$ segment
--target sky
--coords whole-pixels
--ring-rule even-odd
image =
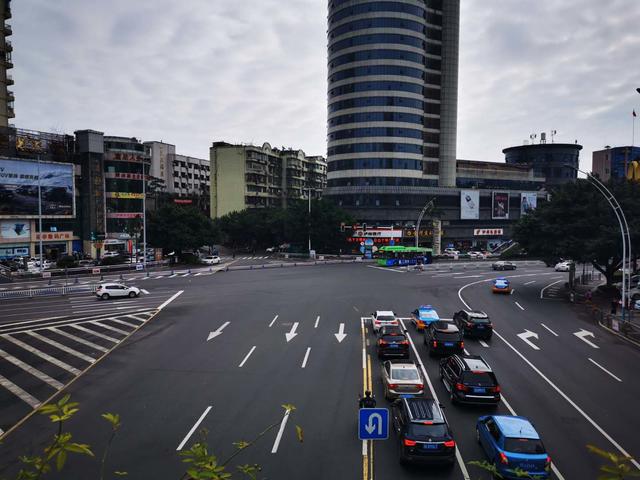
[[[301,148],[309,155],[326,155],[326,7],[326,0],[108,0],[23,0],[12,2],[13,50],[16,127],[67,133],[80,129],[92,129],[115,135],[162,141],[176,145],[177,153],[208,159],[211,142],[220,141]],[[632,143],[632,109],[637,111],[636,144],[640,143],[640,95],[634,90],[640,86],[640,0],[574,0],[527,2],[520,0],[461,0],[461,28],[457,158],[503,162],[502,148],[522,144],[533,133],[556,131],[555,142],[582,143],[581,166],[590,169],[592,151]]]

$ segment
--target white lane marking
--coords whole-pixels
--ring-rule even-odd
[[[180,290],[166,301],[158,307],[158,310],[162,310],[163,309],[172,302],[184,292],[184,290]]]
[[[285,334],[285,336],[287,343],[289,342],[299,334],[296,331],[299,325],[299,322],[294,322],[289,332]]]
[[[173,278],[177,276],[177,274],[173,274],[171,275],[170,275],[166,278]]]
[[[525,285],[530,285],[536,283],[536,281],[534,280],[532,281],[530,281],[523,284]]]
[[[198,272],[200,273],[197,273],[193,276],[197,277],[200,276],[204,274],[204,272]]]
[[[419,354],[411,335],[406,335],[417,359],[419,359],[419,366],[425,379],[426,380],[433,398],[436,402],[440,403],[432,383],[422,362]],[[463,474],[464,480],[470,480],[470,477],[464,461],[461,454],[458,443],[456,441],[456,458],[459,466]],[[400,324],[401,323],[404,331],[406,329],[404,321],[400,320]]]
[[[563,398],[579,413],[621,453],[628,458],[632,456],[617,442],[594,420],[567,395],[545,375],[531,362],[500,334],[494,330],[494,333],[524,361],[553,389]],[[636,468],[640,470],[640,463],[633,459],[629,460]]]
[[[192,274],[188,272],[186,273],[181,275],[182,277],[186,277],[191,275]]]
[[[141,292],[146,295],[149,295],[149,292],[145,289],[140,289]]]
[[[510,290],[510,295],[513,295],[515,292],[515,288],[512,288],[511,292]]]
[[[555,285],[562,282],[562,280],[561,280],[554,282],[542,288],[540,292],[540,298],[543,299],[544,299],[544,294],[545,290],[546,290],[554,285]]]
[[[545,324],[541,323],[541,326],[547,330],[554,335],[554,336],[559,337],[559,335],[547,326]]]
[[[529,338],[534,338],[538,341],[539,337],[537,333],[525,329],[525,331],[517,335],[520,339],[526,343],[532,348],[535,350],[540,350],[540,348],[529,340]]]
[[[516,307],[517,305],[522,311],[526,310],[517,302],[515,302]]]
[[[97,337],[110,341],[114,343],[120,343],[120,340],[108,336],[96,331],[86,328],[83,326],[73,324],[75,325],[66,325],[72,328],[76,329]]]
[[[208,406],[200,417],[189,431],[177,448],[176,451],[181,451],[184,446],[188,440],[193,434],[197,428],[212,408],[212,406]]]
[[[30,374],[54,388],[54,389],[59,390],[65,386],[62,383],[54,379],[48,375],[33,367],[29,365],[17,358],[13,356],[2,350],[0,350],[0,357],[1,357]]]
[[[318,328],[319,323],[320,319],[320,316],[317,316],[314,326],[314,328]]]
[[[77,376],[81,373],[78,369],[67,364],[26,343],[8,334],[2,335],[2,337],[8,340],[31,353],[42,358],[50,363],[54,364],[60,368],[72,373]]]
[[[464,350],[465,355],[468,355],[466,356],[470,355],[466,348]]]
[[[19,387],[1,375],[0,376],[0,385],[28,404],[34,409],[40,406],[41,402]],[[0,436],[3,434],[1,429],[0,431]]]
[[[278,319],[279,315],[275,315],[275,316],[271,322],[270,321],[269,328],[271,328],[277,319]]]
[[[89,363],[94,363],[95,359],[69,347],[58,342],[50,339],[38,333],[34,332],[25,332],[26,334],[31,336],[42,342],[46,343],[60,350],[70,354],[85,361]]]
[[[362,456],[365,457],[367,456],[368,452],[368,445],[367,447],[368,441],[364,440],[362,442]]]
[[[249,358],[256,348],[256,346],[253,346],[248,353],[244,358],[240,364],[239,363],[239,368],[242,368]]]
[[[479,340],[480,345],[486,348],[489,348],[489,346],[485,341],[481,340]]]
[[[90,321],[92,322],[87,322],[89,323],[114,332],[121,334],[125,336],[129,335],[130,332],[119,329],[102,323],[98,321]]]
[[[592,342],[586,339],[587,336],[591,337],[595,339],[595,334],[592,332],[582,329],[578,332],[573,333],[576,337],[583,341],[590,346],[595,349],[599,349],[600,347]]]
[[[84,339],[85,338],[78,337],[55,327],[52,327],[47,329],[59,335],[63,336],[72,340],[78,343],[83,344],[101,352],[107,353],[108,349]]]
[[[456,277],[456,279],[460,279],[475,278],[482,278],[482,276],[480,275],[469,275],[467,276],[460,276]]]
[[[147,320],[134,315],[127,315],[127,317],[132,319],[135,320],[139,321],[143,323],[145,323]]]
[[[367,267],[370,268],[377,269],[385,271],[389,271],[397,273],[406,273],[406,271],[404,270],[400,270],[388,267],[380,267],[368,265]]]
[[[363,370],[366,370],[366,348],[364,344],[362,347],[362,366]],[[365,317],[361,317],[361,332],[365,332]]]
[[[618,377],[605,368],[601,365],[594,361],[593,359],[589,358],[588,359],[589,361],[595,365],[608,374],[612,377],[619,382],[622,382],[622,380]]]
[[[60,319],[66,317],[64,316],[59,316],[57,317],[52,317],[44,318],[33,320],[23,321],[11,323],[6,323],[0,324],[0,328],[5,328],[13,326],[24,326],[31,323],[42,322]]]
[[[273,454],[277,453],[278,448],[287,422],[290,414],[290,410],[286,410],[277,435],[271,451],[272,455]]]
[[[305,354],[301,367],[302,368],[304,369],[306,366],[311,349],[311,347],[308,347]]]
[[[131,328],[134,329],[138,328],[139,325],[134,324],[115,318],[109,318],[109,320],[126,326]]]

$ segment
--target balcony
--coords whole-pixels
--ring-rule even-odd
[[[12,34],[12,29],[10,25],[5,23],[3,27],[3,32],[5,37],[13,35]]]
[[[5,5],[4,12],[4,19],[7,20],[12,18],[12,14],[11,9],[9,5]]]
[[[8,107],[7,110],[7,117],[10,118],[15,118],[15,116],[14,109],[12,107]]]
[[[9,90],[7,90],[7,101],[10,102],[14,102],[15,100],[15,96],[13,92]]]
[[[0,46],[0,51],[7,52],[11,52],[13,51],[12,42],[8,40],[6,40],[4,44],[5,45]]]
[[[11,75],[7,75],[6,85],[14,85],[14,81]]]

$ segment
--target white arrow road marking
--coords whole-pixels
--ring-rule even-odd
[[[517,305],[522,311],[526,310],[517,302],[515,302],[516,307]]]
[[[548,327],[545,324],[541,323],[541,326],[547,330],[555,336],[558,337],[559,335]]]
[[[319,323],[320,319],[320,316],[317,316],[315,323],[314,328],[318,328]]]
[[[208,406],[200,417],[178,446],[176,450],[178,451],[182,450],[182,449],[188,440],[193,434],[197,428],[212,408],[212,406]]]
[[[345,324],[343,323],[341,323],[339,327],[339,329],[338,333],[334,334],[339,343],[340,343],[346,338],[347,334],[344,333]]]
[[[298,335],[297,334],[296,331],[299,324],[299,322],[295,322],[290,330],[291,331],[285,334],[286,340],[288,342],[289,342]]]
[[[585,337],[591,337],[595,339],[595,337],[594,333],[583,329],[582,329],[578,332],[574,332],[573,334],[593,348],[598,349],[599,349],[599,346],[586,339]]]
[[[528,330],[524,330],[526,331],[517,335],[517,336],[535,350],[539,350],[541,349],[530,341],[528,339],[534,337],[532,338],[539,339],[539,338],[538,334]]]
[[[365,429],[370,436],[377,428],[377,434],[375,435],[382,436],[383,422],[382,416],[378,413],[370,414],[367,425],[365,425]],[[374,424],[374,419],[377,420]]]
[[[622,380],[618,377],[605,368],[601,365],[594,361],[593,359],[589,358],[588,359],[589,361],[598,367],[606,373],[612,377],[619,382],[622,382]]]
[[[209,333],[207,340],[207,342],[223,333],[224,328],[226,328],[230,323],[231,322],[227,321],[216,330]]]

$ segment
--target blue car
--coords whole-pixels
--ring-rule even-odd
[[[430,305],[422,305],[412,312],[411,320],[417,331],[418,330],[424,330],[432,323],[440,320],[439,316],[435,309]]]
[[[477,438],[490,462],[495,465],[499,474],[506,479],[516,479],[523,477],[517,473],[526,472],[530,477],[544,479],[548,479],[552,460],[547,453],[540,437],[531,423],[526,418],[518,416],[488,415],[480,417],[477,422],[476,429]]]
[[[511,287],[509,282],[510,281],[503,277],[501,277],[494,280],[492,288],[492,293],[502,293],[511,294]]]

